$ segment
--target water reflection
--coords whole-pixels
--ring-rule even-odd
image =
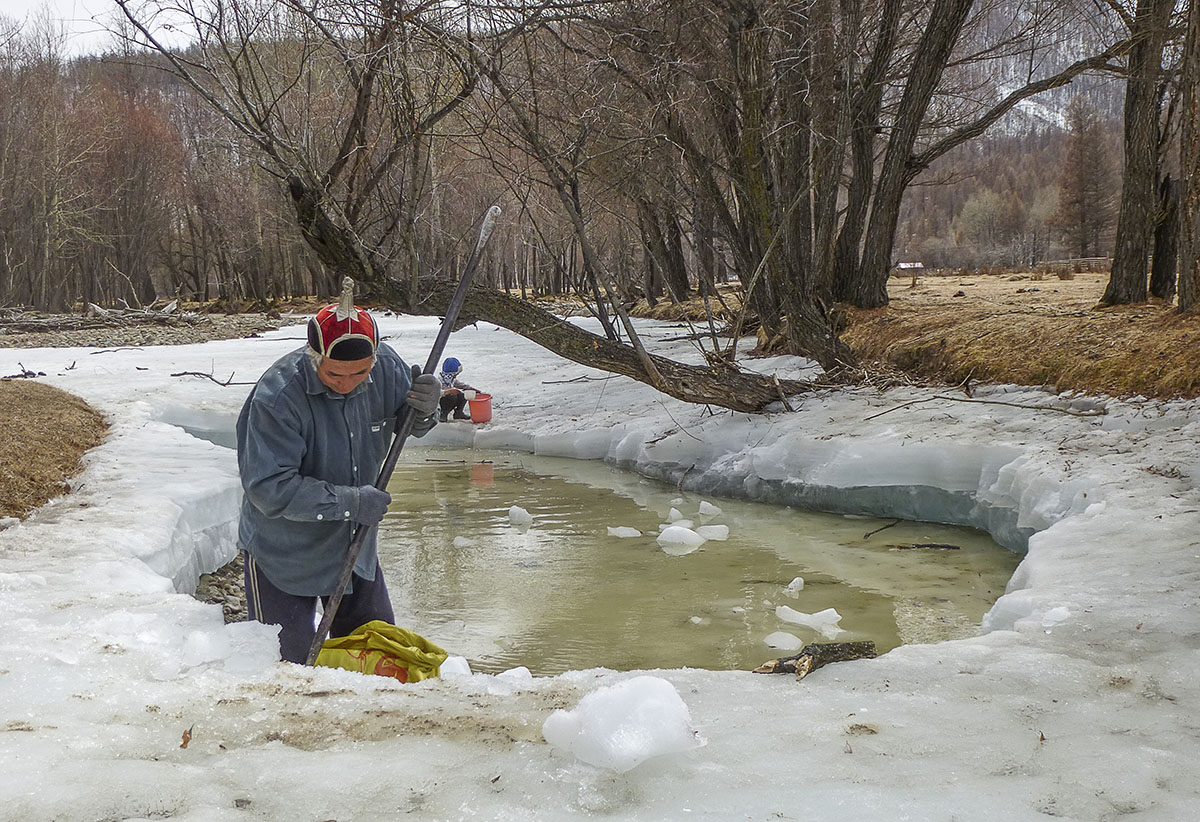
[[[470,450],[409,448],[389,485],[394,501],[380,531],[380,551],[399,622],[469,660],[476,671],[495,672],[523,664],[539,675],[601,666],[620,670],[664,668],[747,669],[785,652],[767,646],[763,638],[781,630],[804,642],[827,640],[815,631],[779,620],[775,608],[782,605],[807,614],[834,607],[842,616],[840,639],[872,639],[882,652],[903,643],[936,641],[975,634],[983,614],[1002,592],[1019,559],[979,532],[955,527],[820,514],[726,499],[712,500],[722,511],[708,516],[699,513],[701,498],[595,462]],[[670,556],[654,541],[672,506],[696,524],[727,524],[730,536],[682,556]],[[529,527],[515,526],[508,513],[515,505],[534,516]],[[644,536],[624,539],[608,535],[608,527],[636,527]],[[955,544],[957,550],[898,548],[916,543]],[[803,577],[803,589],[790,592],[788,584]]]

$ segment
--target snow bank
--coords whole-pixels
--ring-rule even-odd
[[[186,597],[198,574],[232,557],[238,488],[233,454],[220,448],[248,388],[169,374],[196,370],[251,381],[275,358],[298,344],[296,327],[253,340],[99,353],[81,349],[0,350],[0,369],[23,365],[99,407],[115,426],[69,494],[0,532],[0,605],[8,619],[0,640],[0,809],[10,819],[220,819],[405,817],[436,820],[711,819],[771,818],[790,812],[802,790],[806,819],[1034,820],[1191,819],[1200,807],[1192,772],[1200,754],[1192,718],[1200,707],[1200,660],[1197,656],[1200,505],[1200,414],[1195,403],[1105,402],[1010,386],[985,388],[972,403],[938,400],[926,389],[847,390],[794,399],[795,411],[752,416],[687,407],[621,377],[581,392],[577,377],[606,378],[483,323],[454,333],[448,353],[472,364],[473,382],[493,394],[493,423],[439,425],[427,441],[605,460],[705,497],[733,496],[847,512],[914,517],[983,527],[1025,557],[976,638],[942,644],[904,646],[875,659],[829,666],[803,679],[695,670],[573,672],[556,677],[472,674],[460,664],[452,677],[411,686],[343,671],[306,669],[278,662],[274,633],[265,625],[224,626],[219,609]],[[437,330],[437,320],[385,317],[380,326],[408,359],[421,362]],[[697,358],[672,324],[644,323],[643,338],[656,353]],[[793,377],[804,365],[779,357],[761,366]],[[619,613],[602,625],[619,641]],[[793,642],[780,630],[768,638],[781,649]],[[1104,417],[1073,416],[1105,407]]]

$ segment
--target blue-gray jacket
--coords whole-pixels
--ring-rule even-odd
[[[328,389],[320,380],[304,347],[287,354],[267,369],[246,400],[237,423],[238,464],[244,493],[239,526],[239,543],[255,560],[268,579],[283,592],[306,596],[331,594],[349,546],[358,510],[358,487],[375,483],[411,384],[411,369],[391,347],[381,343],[369,378],[345,396]],[[375,529],[371,531],[355,564],[355,574],[373,580],[377,562]],[[413,427],[418,437],[433,426],[427,422]]]

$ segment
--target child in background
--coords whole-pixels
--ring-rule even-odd
[[[470,420],[470,414],[465,411],[468,400],[474,396],[476,389],[456,378],[462,370],[462,363],[454,357],[447,357],[444,362],[439,377],[443,392],[440,402],[439,420],[444,421],[451,417],[456,420]]]

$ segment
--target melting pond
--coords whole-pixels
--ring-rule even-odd
[[[1020,558],[978,531],[951,526],[816,513],[750,502],[702,497],[592,461],[462,449],[410,448],[404,453],[389,487],[394,500],[379,532],[380,556],[399,623],[469,660],[474,671],[492,673],[523,665],[539,676],[596,667],[620,670],[691,667],[714,670],[750,669],[771,658],[795,653],[794,642],[873,640],[881,653],[901,644],[932,642],[977,634],[982,616],[1002,593]],[[688,554],[656,542],[672,508],[695,525],[727,525],[729,538],[708,540]],[[838,634],[796,624],[792,612],[815,614],[833,608],[841,617]],[[515,505],[531,514],[533,523],[514,522],[509,511]],[[609,528],[637,529],[643,536],[622,538],[610,534]],[[719,513],[700,514],[701,501],[719,507]]]

